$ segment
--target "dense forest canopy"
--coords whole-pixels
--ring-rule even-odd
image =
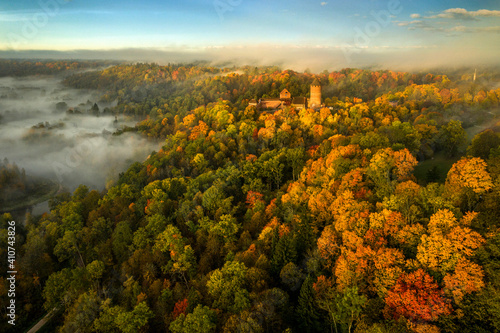
[[[18,327],[28,327],[44,310],[57,312],[53,327],[62,332],[453,332],[491,332],[500,331],[500,138],[498,121],[500,93],[497,73],[482,73],[440,74],[346,69],[314,75],[271,67],[218,68],[200,64],[188,65],[126,64],[67,76],[63,82],[71,87],[101,90],[101,102],[118,101],[110,112],[137,117],[137,126],[116,132],[133,131],[165,142],[160,150],[122,172],[117,183],[100,193],[82,184],[74,193],[60,193],[50,201],[50,212],[38,217],[28,216],[25,226],[17,224],[18,272]],[[277,96],[284,87],[294,96],[307,96],[314,78],[321,82],[324,107],[316,110],[289,107],[279,110],[260,110],[248,105],[249,100]],[[0,277],[1,302],[6,302],[7,281]],[[6,234],[9,213],[0,218],[1,233]],[[5,257],[6,237],[2,237],[1,255]],[[447,162],[449,167],[433,164],[433,159]],[[8,328],[3,312],[2,330]]]
[[[2,60],[0,62],[0,77],[10,76],[15,77],[20,77],[36,75],[48,75],[65,74],[73,72],[80,72],[83,70],[96,69],[118,64],[118,62],[114,61],[79,61],[59,60],[61,61],[39,60]]]

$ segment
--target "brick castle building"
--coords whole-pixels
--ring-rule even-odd
[[[310,86],[310,98],[302,97],[292,97],[290,92],[286,89],[282,90],[279,98],[262,98],[258,100],[251,100],[249,103],[250,106],[254,106],[259,109],[278,109],[283,108],[286,106],[292,106],[297,109],[308,108],[316,109],[322,107],[321,98],[321,86],[318,80],[316,78]]]

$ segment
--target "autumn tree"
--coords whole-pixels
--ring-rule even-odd
[[[450,294],[456,303],[460,303],[465,295],[481,290],[485,286],[483,279],[484,273],[482,267],[462,257],[458,260],[453,273],[449,273],[444,277],[445,293]]]
[[[122,332],[127,333],[134,333],[145,327],[150,319],[154,316],[153,312],[149,308],[145,302],[140,302],[142,303],[137,304],[132,311],[119,313],[115,320],[116,325]]]
[[[373,260],[374,269],[373,286],[374,291],[382,298],[386,295],[389,290],[393,287],[400,276],[403,272],[404,262],[405,257],[401,251],[397,249],[381,247],[376,253]]]
[[[320,308],[328,313],[328,319],[331,325],[331,329],[332,333],[334,328],[336,333],[344,331],[351,332],[353,328],[354,323],[360,319],[360,315],[368,300],[366,296],[358,293],[358,287],[347,288],[342,292],[338,292],[334,287],[332,282],[321,275],[313,286],[314,290],[316,293],[318,306]]]
[[[462,123],[459,121],[453,120],[442,126],[439,132],[439,141],[442,147],[447,153],[447,155],[451,156],[455,156],[463,147],[466,141],[466,132],[462,127]]]
[[[368,228],[368,220],[370,208],[369,203],[363,200],[356,200],[352,192],[350,191],[344,191],[338,195],[336,199],[333,202],[330,208],[332,211],[335,222],[334,225],[336,230],[341,233],[346,230],[354,231],[359,236],[363,236]]]
[[[187,285],[188,284],[187,279],[190,275],[194,273],[196,269],[196,259],[194,251],[190,245],[186,245],[186,241],[182,236],[178,228],[172,225],[168,225],[166,229],[158,236],[153,249],[158,250],[164,253],[169,253],[170,257],[170,260],[166,266],[161,268],[165,271],[169,271],[181,275]]]
[[[500,146],[500,134],[496,133],[489,129],[487,129],[473,137],[471,142],[467,150],[467,154],[474,157],[478,157],[486,161],[489,158],[491,150],[496,148]]]
[[[333,225],[329,225],[325,227],[320,236],[317,240],[317,245],[319,253],[322,259],[325,260],[325,265],[328,267],[333,267],[337,258],[340,253],[340,249],[339,245],[340,241],[339,237],[337,235]]]
[[[452,310],[451,306],[444,296],[444,292],[440,289],[436,282],[424,270],[420,269],[414,272],[402,274],[395,285],[387,294],[385,298],[386,306],[385,311],[386,315],[397,320],[402,316],[411,322],[417,322],[421,321],[428,322],[434,322],[442,315],[450,314]]]
[[[435,271],[439,272],[443,275],[454,269],[459,259],[471,257],[484,241],[482,236],[467,226],[476,214],[473,213],[465,215],[460,221],[456,219],[453,213],[448,210],[440,210],[430,217],[428,228],[429,234],[423,234],[417,251],[417,259],[423,266]]]
[[[200,226],[211,234],[212,234],[219,238],[226,244],[236,240],[236,236],[240,227],[235,218],[229,214],[225,214],[221,216],[219,221],[215,221],[208,219],[210,218],[205,217],[200,220]]]
[[[206,285],[209,295],[214,299],[213,306],[216,308],[221,308],[233,313],[237,313],[249,307],[250,303],[248,291],[245,288],[247,267],[242,263],[235,261],[227,261],[223,267],[212,272]]]
[[[393,192],[398,181],[404,181],[408,179],[417,163],[416,159],[411,154],[406,148],[399,151],[394,151],[389,148],[379,150],[370,160],[370,164],[367,170],[367,174],[375,184],[379,198],[389,197]]]
[[[453,165],[448,173],[445,186],[446,190],[445,194],[453,200],[457,205],[464,201],[466,204],[469,211],[472,211],[474,205],[479,200],[480,196],[492,188],[493,184],[490,176],[488,172],[486,163],[480,158],[475,157],[471,158],[466,158],[464,157]]]
[[[186,315],[182,313],[171,323],[169,328],[172,332],[177,333],[197,333],[214,332],[216,327],[216,317],[215,312],[206,306],[202,306],[201,304],[198,304],[193,311],[193,312]]]

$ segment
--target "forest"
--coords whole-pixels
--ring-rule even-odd
[[[101,97],[95,104],[117,102],[107,112],[136,119],[136,126],[119,128],[113,136],[133,131],[150,140],[161,140],[162,148],[151,153],[146,160],[134,162],[101,192],[82,184],[73,193],[62,192],[50,199],[50,212],[39,216],[27,215],[25,224],[16,224],[17,271],[17,322],[14,330],[7,323],[8,263],[2,260],[0,280],[1,332],[26,330],[48,312],[55,314],[45,331],[72,332],[424,332],[500,332],[500,70],[480,71],[460,70],[412,73],[387,70],[345,69],[317,74],[270,67],[242,67],[220,68],[205,63],[165,65],[138,63],[122,64],[76,73],[69,69],[63,83],[71,88],[99,90]],[[315,78],[321,82],[324,108],[261,110],[247,104],[252,99],[277,96],[285,87],[294,96],[309,96],[309,87]],[[22,187],[25,176],[13,163],[0,165],[0,186]],[[7,226],[12,217],[7,213],[0,216],[0,256],[7,257]],[[48,64],[31,74],[45,75]]]
[[[83,70],[94,69],[118,64],[114,61],[70,61],[62,60],[58,61],[42,60],[24,60],[2,59],[0,61],[0,77],[26,77],[36,75],[49,75],[66,74],[69,72],[80,72]]]

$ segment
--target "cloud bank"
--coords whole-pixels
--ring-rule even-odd
[[[369,44],[365,47],[351,48],[342,45],[334,46],[313,45],[309,46],[297,45],[272,45],[268,44],[250,45],[237,45],[217,46],[202,48],[133,48],[102,50],[83,50],[61,51],[39,50],[15,51],[0,51],[0,58],[27,58],[91,60],[104,59],[135,62],[155,62],[160,64],[175,63],[188,63],[198,61],[207,61],[216,66],[244,65],[257,66],[277,65],[284,69],[292,69],[298,71],[309,69],[314,72],[338,70],[349,67],[368,68],[387,68],[395,70],[412,70],[443,66],[457,66],[498,65],[498,53],[488,52],[480,48],[471,48],[462,43],[446,45],[442,43],[438,45],[373,45]],[[497,27],[481,28],[465,28],[460,33],[480,31],[482,29],[489,29],[491,33],[496,31]],[[484,48],[499,47],[485,44]],[[418,23],[411,23],[406,25],[415,25]]]
[[[394,21],[398,26],[407,27],[409,31],[419,29],[434,32],[440,32],[448,34],[448,36],[455,36],[451,33],[479,33],[484,34],[500,32],[500,26],[491,24],[498,24],[498,21],[492,22],[491,18],[500,18],[500,10],[492,10],[482,9],[475,11],[469,11],[463,8],[450,8],[439,13],[426,16],[418,13],[411,14],[412,21]],[[484,21],[489,22],[486,26]]]
[[[476,20],[481,17],[500,17],[500,10],[489,10],[483,9],[475,11],[469,11],[463,8],[450,8],[440,13],[435,15],[425,17],[430,19],[443,18],[449,19],[470,20]]]

